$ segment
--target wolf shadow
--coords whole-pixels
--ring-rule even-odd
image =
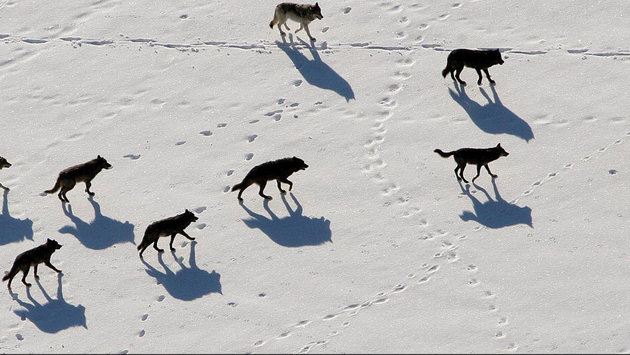
[[[91,195],[88,199],[94,208],[94,220],[88,223],[73,214],[71,204],[62,204],[62,208],[65,214],[76,226],[65,226],[58,230],[60,233],[71,234],[75,236],[85,247],[96,250],[101,250],[112,246],[115,244],[127,242],[134,243],[134,225],[127,221],[123,223],[108,217],[102,215],[100,206]]]
[[[502,104],[494,85],[489,86],[493,94],[494,102],[483,88],[478,88],[487,101],[486,105],[482,105],[471,99],[466,93],[465,86],[455,83],[456,92],[449,88],[449,94],[467,113],[475,124],[482,130],[487,133],[494,134],[510,134],[519,137],[528,142],[535,137],[529,124]]]
[[[259,229],[269,237],[273,241],[281,246],[290,247],[295,247],[320,245],[328,242],[332,242],[331,235],[330,221],[323,217],[317,218],[302,216],[303,209],[294,195],[290,193],[293,200],[296,205],[296,209],[292,210],[288,203],[284,194],[280,195],[284,204],[290,216],[279,218],[274,214],[269,207],[269,200],[265,200],[263,203],[264,208],[268,213],[271,219],[250,210],[242,203],[239,205],[253,218],[243,220],[248,227],[254,229]]]
[[[0,238],[0,245],[5,245],[10,243],[17,242],[27,239],[33,240],[33,222],[29,219],[19,219],[13,218],[10,214],[8,206],[8,194],[9,190],[4,190],[2,209],[2,214],[0,214],[0,230],[2,234]]]
[[[37,328],[46,333],[56,333],[62,330],[74,327],[81,326],[87,329],[87,325],[85,313],[85,307],[81,305],[75,306],[68,303],[63,299],[62,282],[63,273],[59,273],[58,278],[57,299],[52,299],[46,292],[39,281],[39,279],[34,279],[48,303],[41,304],[34,299],[30,292],[30,287],[26,287],[26,294],[31,303],[20,300],[16,294],[10,291],[12,297],[21,306],[25,308],[13,312],[23,320],[29,319]]]
[[[471,211],[464,211],[459,217],[464,221],[468,221],[473,220],[489,228],[495,229],[520,224],[525,224],[533,229],[533,225],[531,213],[532,211],[530,207],[521,207],[510,203],[504,200],[501,196],[496,185],[495,179],[492,179],[493,188],[496,199],[493,199],[485,189],[475,184],[474,185],[477,189],[486,195],[487,201],[483,203],[470,192],[470,185],[466,184],[465,190],[461,181],[459,183],[462,193],[468,196],[473,203],[474,213]]]
[[[322,60],[314,45],[312,46],[298,38],[298,39],[311,53],[313,59],[309,60],[305,55],[300,52],[293,40],[292,34],[289,34],[290,42],[286,42],[284,36],[282,42],[276,41],[277,46],[286,53],[300,73],[308,83],[319,88],[333,91],[345,98],[346,102],[356,98],[350,84]]]
[[[172,297],[186,301],[191,301],[209,294],[214,293],[222,294],[222,290],[220,280],[221,275],[214,270],[210,273],[205,270],[199,269],[196,263],[195,254],[195,247],[198,242],[194,241],[191,244],[189,261],[190,267],[186,267],[179,258],[176,257],[175,252],[171,253],[181,269],[175,273],[165,264],[162,258],[162,253],[158,253],[158,261],[164,269],[164,273],[159,271],[143,259],[141,260],[147,268],[146,272],[150,276],[155,278],[158,284],[163,285],[166,290]]]

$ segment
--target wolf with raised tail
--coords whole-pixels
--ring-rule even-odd
[[[479,177],[482,165],[494,179],[498,176],[491,172],[488,166],[488,163],[498,159],[500,157],[509,155],[509,153],[504,150],[499,143],[497,146],[490,148],[461,148],[457,150],[449,152],[444,152],[439,149],[435,149],[434,151],[444,158],[447,158],[453,156],[457,165],[454,171],[458,181],[462,180],[467,183],[469,182],[464,178],[463,174],[466,164],[475,164],[477,168],[477,175],[472,180],[473,184],[477,177]]]

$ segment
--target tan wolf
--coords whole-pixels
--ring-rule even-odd
[[[316,38],[312,37],[308,27],[309,23],[316,19],[322,19],[321,9],[316,1],[315,5],[305,4],[299,4],[287,2],[284,2],[279,4],[275,7],[274,16],[269,25],[271,29],[276,23],[282,37],[286,36],[284,31],[283,33],[281,26],[283,25],[288,30],[290,30],[286,23],[287,19],[290,19],[299,23],[301,27],[294,32],[296,33],[304,28],[311,41],[316,41]]]
[[[39,278],[37,272],[38,264],[43,263],[58,273],[62,271],[53,266],[50,261],[52,253],[63,246],[59,244],[54,240],[47,239],[47,242],[41,245],[22,253],[17,256],[10,271],[2,278],[2,281],[9,280],[8,287],[11,290],[11,283],[13,279],[20,270],[23,274],[22,281],[25,285],[30,287],[32,285],[25,280],[31,265],[34,269],[34,278]]]
[[[247,174],[241,183],[237,184],[232,187],[231,191],[239,190],[238,198],[239,202],[243,200],[241,196],[244,190],[249,186],[255,183],[260,186],[259,195],[269,200],[273,197],[265,195],[263,191],[268,181],[276,179],[278,188],[283,193],[287,192],[281,188],[281,182],[288,184],[291,191],[293,184],[287,177],[300,170],[304,170],[309,167],[303,160],[294,156],[295,157],[280,159],[263,163],[251,169]]]
[[[466,164],[475,164],[477,168],[477,175],[472,180],[473,183],[480,174],[481,167],[484,166],[488,172],[494,179],[498,175],[493,174],[488,167],[488,163],[493,161],[503,156],[507,156],[510,154],[504,150],[499,143],[497,146],[490,148],[461,148],[457,150],[446,153],[439,149],[435,149],[434,152],[445,158],[453,156],[457,165],[454,170],[458,181],[462,180],[467,183],[469,182],[464,178],[463,174]]]
[[[481,70],[483,70],[491,84],[496,83],[491,78],[487,68],[496,64],[502,65],[504,62],[501,56],[499,49],[491,50],[455,49],[449,53],[447,60],[447,64],[445,68],[442,72],[443,78],[449,73],[454,81],[457,80],[461,85],[466,85],[466,82],[459,78],[464,66],[476,69],[479,78],[477,84],[481,86],[482,80]]]
[[[77,182],[84,182],[86,186],[85,190],[91,197],[96,193],[90,192],[91,180],[103,169],[111,169],[112,167],[104,158],[99,155],[96,158],[87,162],[70,167],[61,171],[58,176],[55,186],[51,189],[45,191],[46,194],[50,194],[59,190],[58,198],[64,202],[69,202],[66,193],[72,189],[73,189]]]
[[[12,166],[11,165],[5,158],[0,156],[0,169],[4,168],[8,168]],[[0,183],[0,187],[6,190],[8,190],[10,189],[6,187]]]
[[[157,246],[157,243],[160,237],[170,236],[171,238],[169,246],[171,251],[174,251],[173,242],[175,237],[178,233],[191,240],[195,240],[195,238],[189,236],[184,230],[187,227],[193,222],[199,220],[193,213],[186,209],[184,213],[157,221],[150,224],[146,229],[145,233],[141,242],[137,248],[140,252],[138,253],[141,259],[144,251],[149,245],[153,244],[153,247],[160,253],[164,251]]]

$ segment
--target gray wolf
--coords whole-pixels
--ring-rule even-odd
[[[166,218],[152,223],[147,227],[145,233],[141,242],[137,248],[140,252],[138,253],[141,259],[144,251],[149,245],[153,244],[153,247],[160,253],[164,251],[157,246],[158,238],[163,237],[170,236],[171,238],[169,246],[171,251],[174,251],[173,242],[175,237],[178,233],[191,240],[195,240],[195,238],[189,236],[184,230],[187,227],[193,222],[199,220],[193,213],[186,209],[184,213],[171,217]]]
[[[31,283],[27,283],[25,279],[29,271],[30,266],[33,266],[34,270],[34,278],[39,278],[37,272],[38,264],[43,263],[58,273],[62,272],[50,263],[51,256],[54,252],[62,247],[62,245],[58,244],[55,240],[47,239],[47,242],[41,245],[22,253],[17,256],[10,271],[2,278],[2,281],[9,280],[8,287],[11,290],[11,283],[13,279],[20,270],[23,274],[22,281],[25,285],[30,287]]]
[[[309,23],[316,19],[322,19],[323,17],[321,10],[317,2],[313,5],[307,4],[299,4],[287,2],[278,4],[275,8],[274,16],[269,25],[271,29],[276,23],[282,37],[286,36],[284,31],[283,33],[281,26],[283,25],[288,30],[290,30],[286,23],[287,19],[290,19],[299,23],[301,27],[294,32],[296,33],[304,28],[311,41],[317,41],[311,35],[308,27]]]
[[[11,165],[5,158],[0,156],[0,169],[4,168],[8,168],[12,166]],[[8,190],[10,189],[6,187],[0,183],[0,187],[6,190]]]
[[[499,143],[497,146],[490,148],[461,148],[457,150],[446,153],[439,149],[435,149],[434,152],[445,158],[452,156],[457,164],[456,168],[454,169],[457,179],[468,183],[468,181],[464,178],[463,173],[467,163],[470,164],[475,164],[477,168],[477,175],[472,180],[473,183],[480,174],[481,167],[484,166],[488,172],[494,179],[498,175],[493,174],[488,167],[488,163],[493,161],[503,156],[507,156],[510,154],[504,150]]]
[[[86,186],[85,190],[90,196],[94,196],[96,194],[90,191],[91,181],[102,169],[111,169],[112,167],[104,158],[99,155],[96,158],[87,162],[70,167],[61,171],[58,176],[55,186],[51,189],[45,191],[46,194],[50,194],[59,190],[58,198],[63,202],[69,202],[66,193],[72,189],[73,189],[77,182],[84,182]]]
[[[266,199],[272,199],[272,197],[264,194],[263,191],[268,181],[276,179],[278,188],[283,193],[287,192],[281,188],[281,182],[289,185],[289,192],[292,188],[293,184],[287,177],[300,170],[305,170],[308,166],[303,160],[294,156],[295,157],[279,159],[274,161],[269,161],[256,166],[249,171],[241,183],[237,184],[232,187],[231,191],[239,190],[238,198],[239,202],[243,200],[241,196],[244,190],[255,182],[260,187],[259,191],[259,195]]]
[[[481,86],[482,80],[481,70],[483,70],[491,84],[495,84],[495,81],[491,79],[488,68],[496,64],[502,65],[504,62],[501,56],[500,49],[490,50],[455,49],[449,53],[447,60],[447,64],[445,68],[442,72],[443,78],[449,73],[454,81],[457,80],[461,85],[466,85],[466,82],[459,78],[464,66],[476,69],[479,78],[477,84]]]

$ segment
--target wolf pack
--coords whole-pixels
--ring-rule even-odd
[[[241,181],[231,188],[232,192],[238,191],[237,200],[243,204],[242,194],[250,186],[254,184],[258,185],[258,195],[267,200],[273,199],[264,193],[267,182],[276,181],[278,189],[282,195],[286,193],[281,184],[287,184],[290,192],[294,184],[287,178],[298,171],[305,170],[309,166],[301,159],[294,156],[263,163],[252,168]],[[495,84],[487,69],[495,64],[504,65],[500,50],[454,49],[447,55],[445,67],[442,72],[444,79],[449,73],[453,81],[466,85],[465,81],[459,77],[465,66],[475,69],[478,75],[477,85],[482,85],[482,70],[490,84]],[[60,171],[54,185],[51,189],[44,191],[43,195],[56,193],[62,203],[70,203],[66,194],[80,182],[85,183],[85,192],[90,196],[96,195],[91,189],[93,179],[103,170],[111,169],[112,165],[104,158],[99,155],[92,160],[69,167]],[[196,240],[185,232],[186,228],[199,218],[187,209],[182,213],[150,223],[147,227],[141,241],[137,247],[140,259],[151,244],[158,253],[165,251],[157,246],[160,237],[170,237],[169,250],[174,251],[173,243],[176,235],[180,234],[190,240]],[[492,178],[498,177],[490,171],[488,164],[496,159],[509,156],[500,143],[493,147],[485,148],[461,148],[447,152],[437,149],[433,151],[443,158],[453,157],[456,164],[454,171],[458,181],[470,182],[464,177],[464,170],[467,164],[475,165],[477,170],[473,183],[479,177],[483,166]],[[38,265],[43,264],[58,273],[62,273],[50,261],[53,253],[62,247],[57,241],[48,238],[46,243],[18,254],[11,268],[1,280],[8,281],[9,291],[13,278],[22,271],[22,283],[28,287],[32,285],[25,280],[32,265],[34,277],[38,278],[37,271]],[[310,33],[309,24],[316,19],[324,19],[318,1],[314,5],[283,2],[275,7],[273,18],[269,24],[272,29],[276,25],[281,36],[287,36],[282,27],[290,31],[286,20],[297,22],[300,26],[295,32],[304,30],[312,43],[317,40]],[[10,162],[5,158],[0,156],[0,169],[12,167]],[[9,189],[0,183],[0,189]]]

